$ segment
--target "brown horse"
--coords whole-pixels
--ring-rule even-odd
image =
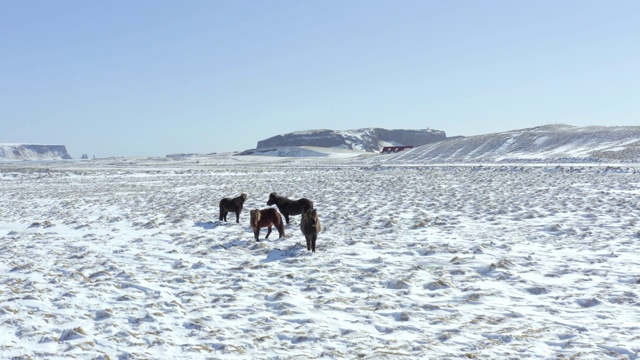
[[[301,230],[304,235],[306,239],[307,249],[309,251],[315,252],[317,236],[321,229],[321,225],[318,217],[317,212],[314,208],[303,213],[300,225]]]
[[[275,204],[280,212],[285,218],[287,224],[289,224],[289,215],[298,215],[302,214],[308,210],[313,208],[313,203],[311,200],[304,198],[297,200],[291,200],[285,197],[279,196],[274,192],[270,194],[267,205],[273,205]]]
[[[230,212],[235,212],[236,216],[236,222],[239,223],[239,217],[241,212],[243,208],[243,205],[247,198],[247,194],[243,192],[240,196],[233,198],[223,198],[220,202],[220,213],[219,220],[227,222],[227,214]]]
[[[285,236],[284,227],[281,216],[276,209],[272,208],[268,208],[260,210],[250,210],[250,225],[254,232],[255,240],[259,242],[259,232],[261,228],[266,227],[269,229],[265,238],[266,240],[272,231],[272,226],[275,226],[281,238]]]

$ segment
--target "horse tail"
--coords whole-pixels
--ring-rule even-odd
[[[284,238],[285,236],[285,232],[284,223],[280,214],[276,213],[276,228],[278,229],[280,236],[280,237]]]

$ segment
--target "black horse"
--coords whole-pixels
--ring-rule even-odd
[[[315,252],[316,248],[316,242],[318,233],[321,231],[321,225],[317,213],[316,209],[311,209],[302,214],[300,226],[301,230],[305,237],[308,251]]]
[[[276,205],[281,214],[285,217],[286,224],[289,224],[289,215],[299,215],[313,208],[313,203],[310,199],[303,198],[296,200],[291,200],[285,197],[279,196],[275,192],[270,194],[269,199],[266,205]]]
[[[239,217],[241,212],[243,208],[243,205],[247,198],[247,193],[243,193],[239,196],[234,198],[223,198],[220,202],[220,213],[219,220],[227,222],[227,214],[230,212],[236,212],[236,222],[239,223]]]

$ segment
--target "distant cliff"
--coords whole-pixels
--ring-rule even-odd
[[[71,159],[71,157],[68,153],[64,145],[44,145],[22,144],[0,144],[0,159],[13,160],[48,160],[67,159]]]
[[[383,146],[404,145],[418,146],[432,143],[446,139],[446,135],[444,131],[430,129],[414,130],[390,130],[378,128],[366,128],[354,130],[314,130],[295,132],[279,135],[257,142],[257,149],[287,146],[312,146],[349,149],[376,152],[381,150]]]

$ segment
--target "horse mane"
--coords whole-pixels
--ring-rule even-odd
[[[306,218],[306,221],[315,226],[317,222],[318,219],[317,212],[315,209],[309,209],[303,214],[303,218]]]

